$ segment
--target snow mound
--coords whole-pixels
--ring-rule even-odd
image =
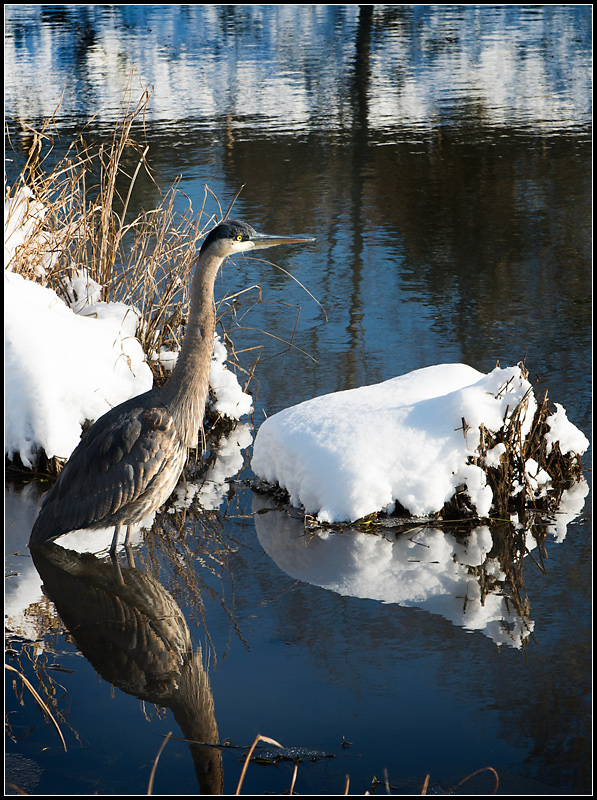
[[[485,454],[485,442],[516,414],[522,442],[530,433],[537,405],[531,386],[522,367],[496,368],[487,375],[463,364],[445,364],[421,369],[382,383],[318,397],[285,410],[267,419],[257,433],[252,464],[254,473],[269,484],[277,484],[288,492],[291,504],[318,518],[321,523],[351,522],[378,511],[392,512],[397,502],[414,517],[438,513],[464,486],[471,505],[480,517],[488,516],[494,499],[485,468],[499,465],[505,446],[498,444]],[[581,454],[589,446],[585,436],[567,420],[563,408],[551,418],[550,445],[557,441]],[[527,461],[527,477],[539,490],[550,477]]]

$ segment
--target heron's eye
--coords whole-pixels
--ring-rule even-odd
[[[241,235],[237,235],[236,238],[237,241],[240,242],[243,240],[243,236]]]

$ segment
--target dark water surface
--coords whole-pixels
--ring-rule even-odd
[[[246,184],[233,213],[266,233],[312,234],[316,244],[275,254],[288,275],[249,258],[226,264],[218,295],[261,283],[264,302],[253,307],[243,322],[247,330],[231,330],[236,348],[264,346],[254,421],[315,395],[376,382],[434,363],[462,361],[484,372],[525,359],[530,372],[588,436],[591,430],[591,6],[100,6],[5,6],[5,99],[14,157],[6,166],[9,184],[29,141],[25,128],[56,112],[55,126],[65,143],[94,114],[93,136],[110,131],[134,66],[133,93],[155,86],[143,129],[156,182],[164,191],[181,175],[180,188],[199,211],[208,185],[225,209],[241,184]],[[500,776],[500,794],[587,794],[591,788],[590,698],[591,552],[590,498],[568,517],[549,524],[545,549],[525,558],[524,589],[531,607],[489,613],[497,594],[478,607],[478,625],[463,616],[466,570],[436,596],[414,601],[386,595],[383,544],[357,538],[336,556],[371,572],[344,575],[345,591],[327,589],[298,551],[292,530],[266,526],[245,480],[251,477],[248,448],[244,470],[230,478],[219,509],[181,519],[165,513],[135,552],[137,569],[122,608],[144,608],[145,639],[135,632],[139,656],[160,651],[163,670],[152,683],[109,649],[100,596],[112,596],[111,575],[93,562],[32,564],[26,545],[42,487],[7,487],[8,605],[10,663],[52,694],[68,752],[25,690],[7,678],[8,780],[35,794],[145,794],[153,761],[166,733],[173,732],[160,757],[153,794],[234,793],[244,755],[258,732],[285,745],[288,761],[249,766],[242,794],[287,791],[297,755],[301,755],[295,790],[301,794],[341,794],[348,774],[351,793],[362,794],[387,776],[393,793],[419,793],[428,773],[434,793],[445,791],[476,770],[492,766]],[[156,185],[139,178],[131,213],[159,201]],[[491,793],[494,780],[487,771],[461,787],[472,794]],[[243,749],[192,748],[180,738],[228,742]],[[39,571],[56,607],[41,599]],[[72,571],[83,570],[88,580],[71,583]],[[148,631],[163,647],[153,651]],[[207,211],[219,210],[208,194]]]

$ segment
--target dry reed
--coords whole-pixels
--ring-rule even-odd
[[[255,748],[259,741],[262,741],[273,745],[282,748],[283,746],[273,739],[262,735],[258,734],[255,739],[247,755],[235,793],[235,795],[239,795],[242,787],[248,766]]]
[[[21,679],[32,695],[37,703],[56,729],[60,737],[65,752],[67,751],[66,742],[58,724],[48,707],[31,683],[23,674],[13,667],[5,663],[5,669],[17,674]]]
[[[71,142],[62,158],[53,155],[60,145],[48,120],[39,131],[29,131],[32,140],[23,169],[12,187],[6,190],[10,212],[16,213],[18,199],[28,197],[29,209],[38,211],[27,239],[17,252],[10,265],[13,271],[52,288],[69,304],[87,299],[72,295],[72,279],[84,269],[90,289],[99,284],[102,302],[120,301],[137,309],[140,314],[137,333],[150,364],[154,364],[158,378],[161,374],[153,356],[163,348],[177,349],[182,336],[189,279],[198,243],[213,220],[203,209],[210,190],[205,190],[202,207],[196,213],[176,182],[162,198],[156,186],[156,207],[149,211],[131,212],[133,191],[140,174],[153,181],[146,158],[149,146],[137,143],[133,134],[141,128],[151,93],[148,88],[135,104],[128,95],[123,102],[120,115],[108,141],[87,142],[82,134]],[[187,207],[181,212],[177,208],[185,202]]]
[[[160,756],[172,734],[172,732],[169,732],[164,739],[155,757],[150,776],[148,784],[147,795],[152,795],[153,790],[153,786],[158,763]]]

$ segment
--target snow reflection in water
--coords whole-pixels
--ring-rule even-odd
[[[304,516],[292,508],[282,509],[266,496],[256,495],[253,504],[257,534],[265,551],[287,575],[340,594],[419,608],[442,616],[454,624],[470,631],[479,631],[499,645],[523,648],[535,625],[526,612],[520,559],[539,546],[531,531],[517,529],[511,524],[475,526],[467,534],[451,532],[449,524],[441,528],[413,519],[404,532],[397,533],[391,527],[380,533],[363,532],[349,526],[338,532],[322,528],[306,529]],[[566,525],[582,512],[588,487],[584,480],[564,493],[556,519],[547,525],[545,532],[561,543],[565,535]]]

